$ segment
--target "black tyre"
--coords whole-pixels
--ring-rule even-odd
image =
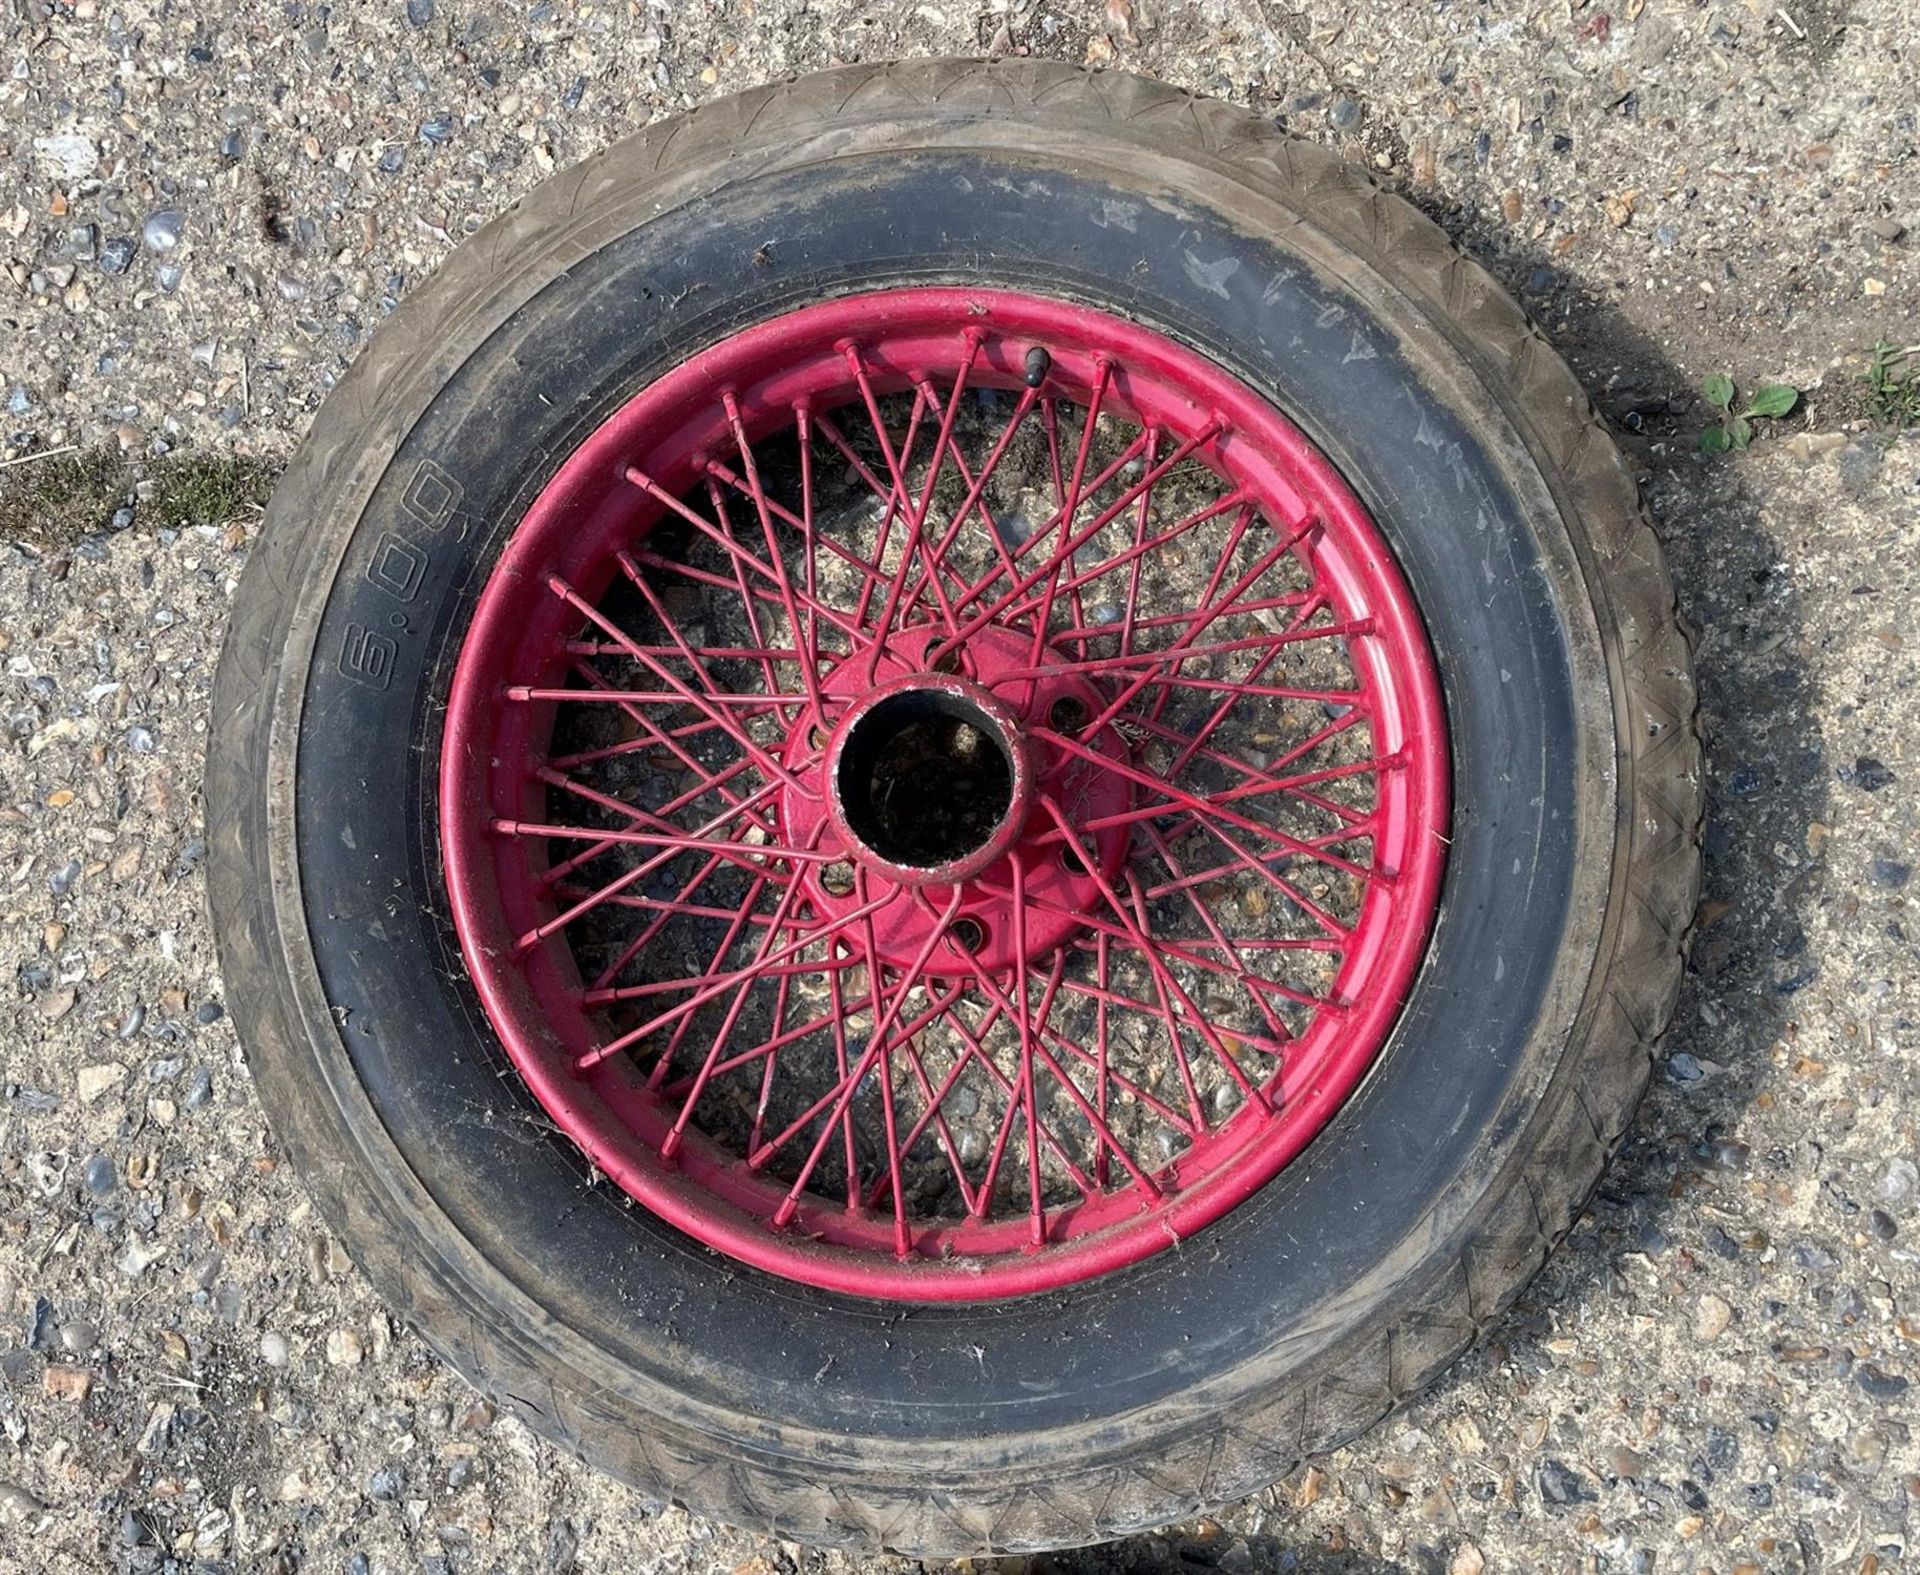
[[[330,399],[269,509],[218,676],[208,781],[213,905],[229,992],[269,1115],[338,1231],[375,1284],[453,1365],[539,1431],[648,1491],[780,1536],[929,1555],[1062,1547],[1149,1527],[1252,1491],[1369,1425],[1440,1372],[1501,1312],[1573,1221],[1632,1117],[1673,1002],[1698,885],[1701,788],[1689,646],[1630,476],[1570,374],[1507,297],[1411,207],[1250,115],[1136,79],[1031,62],[932,62],[837,70],[703,106],[549,181],[471,241],[396,314]],[[1050,504],[1021,524],[1011,466]]]

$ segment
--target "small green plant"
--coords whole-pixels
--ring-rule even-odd
[[[1871,359],[1865,375],[1868,386],[1868,414],[1876,424],[1899,429],[1920,425],[1920,379],[1911,367],[1904,367],[1920,346],[1900,347],[1882,339],[1870,348]]]
[[[1778,419],[1790,413],[1799,401],[1800,391],[1790,384],[1764,384],[1755,391],[1742,410],[1734,411],[1736,388],[1731,376],[1715,372],[1704,379],[1703,392],[1710,405],[1721,413],[1722,419],[1701,432],[1698,442],[1699,452],[1709,455],[1724,453],[1730,449],[1744,450],[1753,439],[1755,419]]]
[[[43,458],[35,455],[17,457],[0,470],[0,543],[20,542],[46,549],[104,529],[114,511],[132,498],[133,482],[120,455],[105,446],[52,451]]]
[[[241,514],[264,505],[278,470],[268,461],[249,457],[187,453],[175,455],[149,469],[155,485],[151,499],[145,506],[150,519],[160,525],[221,525]]]
[[[134,521],[153,526],[223,525],[262,506],[272,489],[277,469],[270,461],[254,457],[182,452],[134,463],[106,445],[19,456],[0,464],[0,544],[18,542],[43,550],[56,550],[107,528],[118,510],[131,506]]]

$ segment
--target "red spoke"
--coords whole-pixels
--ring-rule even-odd
[[[874,586],[883,583],[885,578],[859,553],[829,537],[817,534],[806,512],[796,514],[776,500],[762,495],[767,513],[777,522],[798,531],[810,550],[815,547],[823,548]],[[708,475],[752,500],[753,492],[751,483],[716,458],[707,462]],[[817,589],[810,584],[799,599],[814,618],[838,619],[832,609],[817,600]],[[803,465],[807,468],[805,508],[811,508],[811,456],[804,446],[801,451]],[[780,605],[784,602],[778,592],[768,592],[758,598],[767,604]],[[857,620],[847,619],[840,625],[850,632],[858,628]],[[770,557],[778,564],[778,554],[770,546]],[[820,418],[820,426],[830,425]]]
[[[779,589],[780,575],[720,527],[701,516],[635,466],[627,468],[626,479],[690,523],[706,538],[719,546],[736,569],[751,569],[774,588],[766,591],[749,591],[743,584],[655,555],[634,555],[649,564],[670,569],[741,594],[747,605],[758,599],[772,605],[782,605]],[[853,634],[859,631],[858,620],[848,620],[824,604],[810,603],[811,609]]]
[[[1027,914],[1024,864],[1017,854],[1012,861],[1015,988],[1021,1011],[1017,1027],[1020,1043],[1020,1094],[1026,1119],[1030,1202],[1029,1239],[1033,1246],[1043,1245],[1045,1212],[1042,1198],[1040,1150],[1037,1103],[1033,1075],[1034,1045],[1033,1018],[1045,1021],[1050,1014],[1053,995],[1058,988],[1059,958],[1037,1014],[1028,1010],[1029,988],[1026,918]]]
[[[893,628],[911,568],[925,551],[921,538],[926,518],[973,363],[985,333],[971,329],[963,337],[967,348],[956,371],[952,389],[946,404],[920,496],[908,519],[906,536],[901,546],[898,566],[889,586],[877,626],[882,630]],[[876,642],[869,656],[869,679],[876,671],[882,647]],[[929,387],[921,391],[922,402],[938,407]],[[936,565],[929,563],[929,580],[937,587]],[[946,614],[949,630],[953,627],[950,609]]]
[[[677,1005],[576,1059],[575,1069],[584,1072],[697,1010],[745,976],[758,977],[785,965],[806,948],[843,931],[879,906],[876,902],[814,930],[771,955],[758,958],[754,964],[723,976]],[[596,1005],[660,992],[651,985],[626,987],[586,996],[587,1004]],[[683,979],[668,982],[668,990],[690,982]],[[788,887],[789,895],[800,892],[797,884]],[[815,963],[800,965],[801,971],[819,966]]]
[[[1192,1139],[1202,1130],[1136,1082],[1108,1068],[1106,1072],[1112,1086],[1152,1111],[1166,1124]],[[1098,1069],[1105,1066],[1105,1056],[1091,1052],[1050,1026],[1041,1024],[1035,1053],[1049,1061],[1064,1087],[1073,1088],[1071,1080],[1047,1054],[1043,1044],[1049,1041],[1063,1052]],[[1133,1165],[1130,1151],[1106,1126],[1104,1119],[1098,1119],[1095,1127],[1139,1185],[1156,1197],[1159,1189]],[[987,973],[976,964],[972,966],[976,982],[991,1001],[1010,1017],[1014,1010],[1011,1002]],[[1060,987],[1069,990],[1081,988],[1061,974]],[[1140,1004],[1126,1000],[1123,1004],[1132,1008]],[[1016,1087],[1009,1082],[1006,1086],[1010,1092]]]
[[[711,1076],[716,1079],[749,1065],[776,1057],[779,1051],[832,1027],[832,1014],[825,1014],[783,1030],[754,1048],[725,1057],[714,1066]],[[677,1080],[663,1083],[660,1090],[667,1099],[682,1097],[692,1088],[693,1076],[687,1076]]]
[[[1269,825],[1221,806],[1225,803],[1263,790],[1251,786],[1212,794],[1204,801],[1143,770],[1127,766],[1075,740],[1046,728],[1037,728],[1034,735],[1134,783],[1167,794],[1167,802],[1157,807],[1156,814],[1178,811],[1201,825],[1217,821],[1278,844],[1280,849],[1356,876],[1367,877],[1375,872],[1322,848],[1318,848]]]
[[[555,916],[514,939],[514,947],[522,952],[596,910],[610,898],[679,856],[681,849],[671,847],[633,867]],[[777,785],[768,783],[752,795],[718,814],[690,833],[695,839],[709,835],[773,796]],[[614,841],[625,840],[575,828],[555,828],[556,836],[574,836]],[[497,832],[507,827],[509,835],[521,835],[516,821],[493,820],[488,828]],[[732,844],[716,847],[710,839],[700,844],[724,856]]]
[[[794,649],[778,648],[700,646],[693,649],[692,655],[703,664],[708,660],[768,660],[798,663],[804,659],[804,653]],[[569,654],[591,657],[620,656],[627,654],[627,647],[614,642],[577,640],[567,642],[564,648]],[[669,659],[681,655],[677,647],[642,644],[640,648],[649,656]]]
[[[1011,1093],[1012,1085],[980,1045],[978,1035],[988,1032],[1000,1016],[998,1007],[989,1010],[980,1029],[970,1031],[956,1014],[961,991],[957,989],[944,997],[935,1014],[961,1043],[961,1049],[947,1075],[937,1089],[931,1087],[917,1052],[912,1052],[928,1105],[902,1141],[902,1152],[910,1152],[931,1124],[939,1123],[941,1139],[951,1159],[954,1175],[969,1214],[978,1214],[985,1205],[968,1182],[941,1107],[967,1070],[977,1061],[986,1075],[1000,1085],[1003,1093]],[[891,1185],[890,1177],[880,1177],[867,1197],[869,1207],[878,1202]]]
[[[1113,990],[1103,990],[1098,986],[1070,978],[1063,981],[1063,990],[1093,1001],[1151,1017],[1159,1015],[1157,1006]],[[1228,1036],[1241,1044],[1278,1058],[1285,1057],[1290,1047],[1289,1040],[1276,1040],[1235,1028],[1227,1031]],[[1337,1008],[1337,1003],[1310,998],[1298,1002],[1331,1011]],[[1176,1009],[1174,1015],[1177,1021],[1189,1022],[1198,1032],[1207,1020],[1189,1019]],[[1283,998],[1300,1000],[1297,996],[1277,986],[1273,991]],[[1269,984],[1255,976],[1250,976],[1248,983],[1258,987]],[[1183,1124],[1183,1129],[1198,1135],[1204,1132],[1204,1126],[1197,1131]],[[1115,1086],[1129,1088],[1115,1077]],[[1166,1118],[1166,1106],[1156,1112]]]
[[[712,839],[695,834],[612,829],[501,819],[491,822],[493,830],[507,836],[564,839],[591,839],[643,847],[662,847],[677,850],[703,851],[715,848]],[[771,843],[728,843],[718,851],[751,868],[769,859],[818,864],[835,863],[837,855]]]
[[[1137,566],[1142,560],[1213,520],[1232,513],[1241,522],[1251,517],[1251,507],[1238,492],[1233,492],[1186,516],[1153,537],[1138,543],[1087,569],[1080,569],[1061,584],[1060,588],[1077,591],[1122,567]],[[1020,619],[1031,613],[1036,619],[1048,609],[1043,597],[1014,605],[1004,614],[1010,619]],[[1182,614],[1176,621],[1184,625],[1191,623],[1193,614]],[[1048,629],[1047,644],[1058,638],[1056,631]],[[1083,627],[1081,621],[1070,627]]]
[[[888,1188],[892,1204],[895,1255],[904,1258],[910,1251],[911,1241],[902,1171],[902,1156],[895,1106],[893,1066],[890,1059],[883,1056],[878,1068],[882,1110],[881,1125],[886,1147]],[[906,1000],[912,980],[901,981],[895,1005],[883,1005],[884,965],[875,936],[872,917],[866,918],[857,931],[863,944],[869,1009],[876,1025],[876,1040]],[[821,1136],[822,1149],[830,1136],[832,1123],[823,1124]],[[856,895],[864,897],[869,887],[864,879],[856,885]]]
[[[1018,577],[1002,597],[973,615],[961,629],[932,651],[931,658],[936,661],[996,618],[1085,543],[1118,516],[1168,470],[1219,433],[1212,423],[1184,442],[1155,471],[1151,471],[1110,508],[1101,512],[1091,523],[1069,536],[1053,556],[1036,568]],[[997,570],[956,601],[956,610],[981,597],[997,578]]]
[[[641,566],[675,574],[701,585],[737,592],[736,582],[714,572],[640,548],[629,555]],[[810,600],[805,604],[819,621],[837,628],[851,639],[864,639],[864,634],[852,620],[825,604]],[[752,590],[753,599],[762,605],[780,606],[780,598],[776,590],[757,587]]]
[[[1226,567],[1227,557],[1223,556],[1203,594],[1199,608],[1185,633],[1176,638],[1164,654],[1191,649],[1191,642],[1233,608],[1239,597],[1287,555],[1307,532],[1303,530],[1275,544],[1224,593],[1218,594],[1218,582]],[[1163,679],[1151,671],[1135,676],[1082,731],[1089,736],[1121,712],[1147,684]],[[1296,635],[1273,635],[1268,638],[1276,645],[1314,637],[1328,637],[1326,631],[1302,632]],[[1355,627],[1342,633],[1370,633],[1371,621],[1358,620]],[[1252,514],[1244,510],[1237,520],[1234,542]],[[1178,674],[1164,675],[1166,681],[1177,681]]]
[[[728,561],[733,573],[742,615],[748,626],[748,633],[753,642],[764,650],[766,638],[761,625],[755,597],[746,579],[741,558],[730,554]],[[717,481],[708,477],[707,492],[714,519],[729,540],[736,540],[723,494]],[[771,660],[762,656],[758,661],[766,689],[772,692],[780,687]],[[650,603],[658,606],[657,614],[668,627],[676,642],[685,643],[663,605],[657,603],[649,585],[646,589]],[[786,591],[786,582],[777,548],[773,557],[773,579],[777,589]],[[630,557],[621,565],[630,577],[638,579],[638,569]],[[689,650],[684,658],[705,676],[705,669]],[[787,605],[792,604],[789,592],[784,598]]]
[[[802,889],[797,882],[783,892],[773,926],[769,928],[752,966],[731,971],[724,978],[739,981],[722,1022],[711,1038],[705,1060],[686,1095],[672,1127],[659,1146],[662,1157],[670,1160],[681,1144],[695,1108],[711,1078],[712,1070],[751,992],[771,975],[767,972],[780,922],[800,899]],[[738,919],[716,949],[703,977],[708,982],[704,991],[697,991],[695,998],[714,999],[728,987],[715,978],[744,925]],[[655,1088],[662,1081],[693,1019],[688,1012],[658,1058],[649,1080]],[[751,908],[751,900],[742,907],[742,915]]]
[[[1127,725],[1166,742],[1182,746],[1182,753],[1164,773],[1165,780],[1173,780],[1195,758],[1208,760],[1259,786],[1259,795],[1280,791],[1352,823],[1367,819],[1368,813],[1312,793],[1309,788],[1317,783],[1392,769],[1400,762],[1400,757],[1372,758],[1315,772],[1273,776],[1275,766],[1284,768],[1365,719],[1366,713],[1355,704],[1346,713],[1261,767],[1202,742],[1218,721],[1209,721],[1193,734],[1130,712]],[[1335,691],[1337,695],[1350,697],[1359,691]]]
[[[1216,656],[1297,643],[1302,639],[1370,633],[1370,624],[1364,623],[1313,630],[1297,636],[1269,633],[1206,645],[1134,652],[1076,662],[1060,661],[1028,667],[1008,669],[997,675],[1001,681],[1043,677],[1140,672]],[[1288,690],[1265,688],[1260,693],[1307,701],[1352,705],[1365,699],[1364,690],[1303,688]],[[1154,674],[1146,681],[1173,685],[1186,681],[1180,677]]]
[[[1172,1005],[1176,1001],[1245,1096],[1264,1110],[1271,1110],[1267,1099],[1246,1078],[1207,1017],[1198,1009],[1159,956],[1145,911],[1145,898],[1137,881],[1129,872],[1128,883],[1134,909],[1130,917],[1114,890],[1093,865],[1088,865],[1089,875],[1103,899],[1132,931],[1134,942],[1151,975],[1167,1019],[1182,1076],[1197,1103],[1189,1068],[1174,1025]],[[1051,798],[1042,796],[1040,805],[1064,835],[1073,835],[1062,811]]]
[[[680,829],[676,823],[659,814],[601,792],[550,766],[544,766],[534,772],[537,779],[638,823],[650,825],[670,835],[677,835]],[[771,837],[777,831],[772,823],[757,816],[750,816],[753,825]],[[590,832],[594,828],[580,828]]]
[[[1305,895],[1300,889],[1238,843],[1211,816],[1191,815],[1193,821],[1225,846],[1235,857],[1240,867],[1261,877],[1334,938],[1344,943],[1350,939],[1352,932],[1350,927],[1342,923]],[[1324,858],[1329,856],[1322,850],[1306,848],[1311,856]]]
[[[1093,1118],[1100,1126],[1104,1126],[1108,1104],[1109,1066],[1108,1002],[1101,1000],[1096,1005],[1095,1041],[1099,1048],[1099,1057],[1096,1069],[1096,1111]],[[1096,965],[1099,982],[1103,990],[1110,985],[1110,937],[1102,931],[1096,938]],[[1096,1177],[1103,1185],[1107,1178],[1107,1153],[1104,1147],[1096,1157]]]
[[[956,1020],[953,1024],[956,1037],[961,1041],[961,1053],[940,1092],[942,1100],[970,1064],[977,1064],[1005,1097],[1012,1101],[1017,1093],[1017,1086],[990,1057],[981,1041],[992,1025],[1004,1016],[1004,1003],[996,1001],[985,1011],[980,1027],[970,1030]],[[1069,1150],[1045,1123],[1041,1122],[1037,1127],[1042,1142],[1085,1197],[1095,1196],[1099,1189],[1072,1160]],[[990,1201],[980,1188],[974,1190],[975,1204],[969,1206],[969,1212],[983,1215]]]
[[[641,810],[622,801],[600,793],[549,767],[535,772],[538,779],[633,820],[651,824],[666,835],[677,835],[679,831],[677,824],[651,812]],[[618,839],[600,836],[587,848],[545,871],[542,876],[542,884],[554,884],[584,864],[620,845]],[[751,818],[753,827],[769,838],[774,833],[774,826],[756,816]]]
[[[841,991],[842,975],[836,971],[828,976],[829,993],[832,1010],[836,1072],[842,1082],[848,1079],[850,1066],[846,1032],[847,1007]],[[845,1201],[848,1212],[857,1213],[861,1207],[856,1134],[850,1106],[841,1111],[839,1122],[843,1135],[846,1178]],[[830,948],[830,952],[838,951],[837,945]],[[764,1148],[764,1135],[760,1144]]]
[[[1223,954],[1237,957],[1233,942],[1227,937],[1211,909],[1195,895],[1192,885],[1184,882],[1185,872],[1167,839],[1149,822],[1145,831],[1159,857],[1178,881],[1191,909]],[[1265,993],[1252,984],[1253,977],[1242,966],[1240,983],[1274,1037],[1283,1042],[1294,1037],[1270,1006]],[[1162,893],[1150,887],[1144,893],[1144,898],[1155,898]]]
[[[1084,645],[1099,640],[1124,636],[1130,628],[1136,636],[1141,631],[1177,626],[1184,627],[1191,621],[1192,612],[1185,611],[1137,618],[1129,625],[1123,616],[1121,621],[1111,624],[1063,626],[1051,632],[1050,643]],[[1233,610],[1238,617],[1269,611],[1297,609],[1310,599],[1318,598],[1318,592],[1300,591],[1244,601]],[[1130,568],[1137,571],[1141,563],[1137,555]],[[1131,649],[1130,643],[1123,643],[1122,651]]]
[[[726,866],[726,861],[716,857],[708,859],[682,887],[674,899],[635,898],[619,895],[606,899],[609,903],[659,914],[595,978],[588,993],[606,989],[647,946],[651,945],[675,917],[708,917],[731,921],[739,910],[690,903],[684,900],[717,871]],[[749,914],[747,923],[771,927],[774,921],[768,916]],[[570,894],[564,889],[561,894],[564,899]]]
[[[748,1164],[758,1170],[792,1137],[807,1127],[830,1102],[834,1107],[781,1205],[771,1217],[775,1227],[789,1223],[797,1210],[807,1181],[825,1149],[839,1115],[850,1105],[861,1079],[890,1048],[889,1036],[893,1019],[916,981],[943,932],[938,928],[931,930],[889,1004],[886,1017],[875,1022],[868,1048],[838,1088],[830,1090],[782,1134],[749,1155]],[[956,890],[945,915],[947,921],[958,908],[962,894]]]
[[[1151,492],[1140,498],[1134,521],[1133,536],[1134,553],[1129,564],[1128,588],[1119,643],[1120,653],[1130,652],[1141,628],[1154,626],[1154,620],[1139,618],[1139,600],[1145,552],[1140,550],[1144,546],[1152,508]],[[1150,428],[1146,433],[1145,466],[1149,471],[1153,468],[1159,433]],[[1081,626],[1077,625],[1071,629],[1060,631],[1054,636],[1055,644],[1070,640],[1081,632]]]
[[[712,955],[703,978],[711,978],[748,928],[748,918],[766,890],[767,880],[764,875],[756,879]],[[648,1081],[649,1087],[659,1088],[694,1024],[694,1015],[683,1017],[656,1056]],[[742,986],[720,1029],[714,1036],[705,1065],[709,1066],[728,1036],[747,995],[766,975],[762,974]],[[663,1143],[661,1152],[669,1158],[680,1141],[692,1102],[698,1098],[701,1079],[697,1077],[682,1107],[681,1119]],[[791,887],[783,896],[761,943],[762,954],[775,941],[792,906],[791,897],[798,887]],[[778,989],[784,991],[789,979],[780,972]],[[593,991],[586,998],[591,1002],[596,998]]]
[[[641,707],[623,702],[619,708],[643,733],[640,742],[650,748],[664,748],[700,779],[695,786],[655,812],[663,819],[712,792],[727,805],[740,805],[738,795],[725,790],[725,783],[754,765],[745,758],[718,772],[709,772],[696,758],[680,747],[676,738],[659,730]],[[551,866],[539,877],[543,885],[551,885],[609,851],[615,844],[602,840]],[[585,662],[576,662],[573,669],[599,690],[607,689],[607,681]],[[558,760],[551,763],[554,769],[571,769]]]
[[[719,691],[695,696],[680,686],[663,691],[638,691],[609,688],[597,691],[516,684],[503,691],[503,698],[516,702],[602,703],[629,706],[694,705],[708,715],[710,727],[731,733],[732,723],[728,717],[707,711],[708,706],[724,707],[730,712],[760,715],[805,704],[805,695],[732,693]]]
[[[800,786],[772,756],[766,753],[727,712],[733,698],[722,693],[695,691],[675,677],[662,662],[642,655],[636,646],[627,652],[650,668],[681,701],[708,715],[771,778],[800,790]],[[556,575],[549,583],[553,591],[619,642],[626,643],[623,632]],[[636,573],[630,568],[633,579],[644,586]],[[757,697],[763,704],[766,697]]]
[[[1050,457],[1059,504],[1057,515],[1063,533],[1068,531],[1081,506],[1085,473],[1099,417],[1112,375],[1111,363],[1102,358],[1096,361],[1095,377],[1088,401],[1070,479],[1063,484],[1060,477],[1056,406],[1052,400],[1045,404]],[[1048,577],[1034,622],[1029,662],[1038,662],[1045,645],[1047,627],[1051,624],[1054,600],[1060,588],[1059,573],[1060,565],[1057,561]]]
[[[625,707],[630,718],[645,729],[642,736],[606,746],[558,754],[551,757],[551,765],[566,769],[650,751],[671,741],[677,742],[718,730],[715,724],[702,716],[673,727],[661,727],[635,704]],[[582,663],[581,674],[596,685],[611,690],[606,681]],[[751,762],[743,758],[732,763],[735,769],[751,769]]]
[[[1107,463],[1104,469],[1082,490],[1087,495],[1096,495],[1119,476],[1146,451],[1150,433],[1144,432]],[[1016,560],[1034,551],[1063,522],[1060,510],[1057,506],[1012,548],[1012,556]],[[1130,488],[1103,520],[1102,527],[1136,504],[1150,504],[1153,485],[1161,478],[1149,471]],[[971,589],[968,601],[984,593],[991,583],[991,579]],[[1211,440],[1214,433],[1201,438],[1196,447]],[[1062,494],[1056,487],[1056,497]]]
[[[1214,948],[1212,940],[1204,941],[1155,936],[1154,946],[1160,956],[1211,974],[1234,979],[1236,972],[1194,948]],[[1133,945],[1136,933],[1124,923],[1101,919],[1096,913],[1066,908],[1035,897],[1030,901],[1035,913],[1058,919],[1073,919],[1096,937],[1101,935]],[[1234,942],[1234,949],[1325,951],[1344,951],[1344,941],[1277,938],[1266,940],[1249,939]],[[1326,1003],[1319,998],[1301,994],[1293,996],[1303,1004],[1318,1006]],[[1255,979],[1257,985],[1284,994],[1286,986]],[[988,887],[987,891],[1010,896],[1010,889]]]
[[[892,484],[883,491],[886,504],[872,561],[876,568],[883,564],[895,519],[910,503],[902,456],[897,456],[888,435],[858,344],[850,341],[841,348],[853,376]],[[925,404],[924,396],[916,390],[902,447],[910,455]],[[874,583],[870,582],[863,584],[855,614],[860,622],[866,623]],[[856,460],[856,468],[869,478],[872,472]],[[876,629],[877,635],[887,627],[883,620]],[[876,480],[873,484],[877,493],[882,491]],[[822,431],[830,430],[823,419]]]
[[[902,1042],[902,1047],[927,1107],[927,1112],[900,1145],[901,1152],[910,1152],[914,1141],[924,1128],[926,1116],[932,1116],[937,1132],[938,1146],[948,1160],[951,1173],[968,1212],[976,1212],[975,1197],[967,1181],[957,1142],[940,1104],[941,1093],[935,1089],[921,1056],[910,1033]],[[890,1191],[893,1185],[891,1170],[884,1180],[886,1189]]]
[[[740,453],[768,552],[768,561],[775,570],[778,587],[795,642],[801,638],[802,623],[797,602],[786,572],[784,556],[775,535],[769,500],[760,480],[756,461],[742,421],[736,398],[730,391],[723,394],[723,405]],[[801,663],[800,671],[816,713],[821,711],[816,672],[811,663]],[[769,670],[768,688],[776,687]]]
[[[983,494],[1006,452],[1038,398],[1037,391],[1030,387],[1023,390],[1009,419],[978,473],[970,482],[968,492],[949,525],[946,533],[933,549],[931,559],[943,564],[969,518],[978,513],[982,530],[1000,562],[1001,569],[1011,577],[1015,573],[1014,560],[1001,538],[997,526],[982,504]],[[924,570],[921,578],[909,592],[906,603],[909,608],[915,605],[919,594],[933,576]]]
[[[761,1083],[748,1140],[748,1147],[757,1147],[762,1139],[767,1112],[772,1099],[775,1077],[778,1070],[778,1055],[770,1055],[763,1063]],[[791,976],[782,975],[777,982],[771,1017],[775,1025],[785,1021],[793,982]]]

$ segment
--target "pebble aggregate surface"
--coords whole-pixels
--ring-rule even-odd
[[[1920,434],[1872,417],[1866,348],[1920,342],[1920,26],[1909,0],[1305,0],[896,2],[821,0],[259,3],[254,0],[13,0],[0,21],[0,464],[61,448],[281,464],[382,317],[458,243],[543,177],[654,119],[785,73],[916,54],[1022,53],[1138,71],[1241,104],[1342,151],[1421,206],[1526,301],[1623,437],[1695,625],[1710,773],[1707,884],[1679,1013],[1633,1135],[1567,1245],[1483,1347],[1380,1429],[1217,1516],[1105,1548],[973,1568],[1355,1572],[1887,1573],[1920,1565],[1920,981],[1913,910],[1920,746]],[[258,510],[204,523],[163,517],[143,486],[44,539],[0,539],[0,1271],[0,1571],[874,1573],[912,1562],[813,1552],[666,1509],[566,1458],[478,1397],[379,1302],[308,1200],[254,1098],[210,944],[199,787],[211,675]],[[1741,454],[1701,457],[1702,376],[1726,371],[1744,391],[1784,380],[1803,398]]]

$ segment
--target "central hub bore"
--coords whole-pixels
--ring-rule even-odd
[[[1013,845],[1025,820],[1030,786],[1028,763],[1015,718],[993,694],[961,678],[925,672],[897,680],[868,695],[847,714],[828,748],[827,774],[833,814],[854,849],[891,878],[910,884],[952,883],[983,871]]]

